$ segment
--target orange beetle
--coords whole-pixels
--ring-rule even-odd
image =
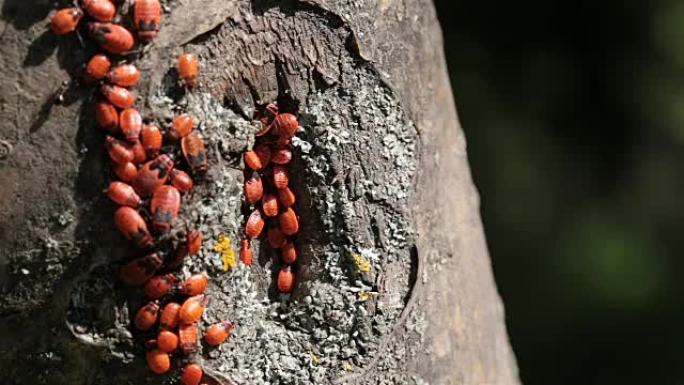
[[[245,233],[248,238],[254,238],[258,237],[261,233],[265,224],[260,212],[257,208],[249,216],[245,226]]]
[[[51,20],[50,28],[52,32],[58,35],[61,35],[69,33],[75,30],[78,24],[83,16],[83,11],[77,7],[69,8],[62,9],[56,12],[53,16]]]
[[[292,151],[288,148],[283,148],[275,151],[274,152],[272,156],[271,160],[273,163],[282,165],[286,164],[290,162],[292,158]]]
[[[144,197],[151,195],[156,189],[165,183],[174,164],[173,160],[167,154],[161,154],[156,158],[145,163],[138,172],[132,184],[137,193]]]
[[[171,126],[168,131],[167,134],[168,139],[175,141],[179,140],[189,134],[193,130],[194,126],[194,122],[192,117],[188,114],[182,114],[175,117],[172,122]]]
[[[172,169],[169,175],[169,177],[172,185],[178,189],[181,193],[185,193],[189,191],[193,188],[193,181],[191,177],[185,172],[177,169]]]
[[[111,136],[107,136],[105,142],[105,147],[110,157],[114,163],[119,164],[123,164],[134,161],[134,153],[131,145],[115,138]]]
[[[282,138],[288,138],[293,137],[299,126],[298,120],[293,114],[287,113],[278,114],[273,124],[275,133]]]
[[[278,189],[277,191],[279,203],[283,205],[282,206],[287,208],[293,206],[296,200],[294,193],[291,191],[289,187],[285,187],[284,189]]]
[[[185,257],[195,255],[200,251],[202,243],[202,236],[200,231],[196,229],[192,229],[186,236],[186,242],[180,246],[179,246],[173,259],[168,265],[171,268],[175,268],[181,265]]]
[[[140,140],[145,151],[147,157],[152,158],[156,156],[161,148],[163,140],[162,139],[162,135],[160,130],[157,126],[153,125],[143,125],[141,131],[140,136]]]
[[[289,241],[282,247],[281,251],[282,261],[288,264],[292,264],[296,261],[297,257],[296,248],[295,250],[294,244],[290,241]]]
[[[245,239],[243,239],[241,245],[239,256],[240,261],[249,266],[251,266],[252,262],[253,256],[251,249],[249,240]]]
[[[278,274],[277,281],[277,286],[279,291],[285,293],[289,293],[293,291],[295,280],[295,276],[292,270],[290,265],[284,265],[280,270]]]
[[[135,327],[140,330],[145,331],[150,329],[157,322],[159,310],[159,305],[155,301],[151,301],[144,306],[139,309],[136,315],[134,322]]]
[[[270,246],[275,249],[278,249],[282,247],[287,243],[287,239],[281,230],[276,226],[269,226],[267,236]]]
[[[278,201],[275,195],[271,193],[268,193],[263,196],[262,203],[262,207],[264,214],[268,217],[273,217],[277,215],[279,211]]]
[[[150,209],[151,209],[152,215],[153,228],[158,231],[165,232],[170,229],[173,221],[177,218],[181,203],[181,199],[179,191],[175,187],[168,185],[162,185],[156,189],[152,197]]]
[[[125,183],[116,181],[110,183],[107,191],[107,195],[111,200],[120,205],[125,206],[134,207],[132,208],[138,207],[141,201],[140,197],[136,194],[133,188],[129,185]]]
[[[180,381],[184,385],[199,385],[203,374],[202,368],[198,364],[192,363],[185,366],[182,373]]]
[[[204,274],[196,274],[191,276],[184,281],[180,290],[184,294],[190,296],[196,296],[204,292],[208,284],[208,277]]]
[[[131,208],[126,206],[122,206],[117,209],[114,215],[114,221],[117,228],[126,238],[132,241],[142,248],[147,248],[153,244],[153,240],[145,222],[138,212]]]
[[[132,34],[125,28],[119,25],[112,23],[91,22],[88,26],[88,31],[91,37],[105,50],[114,54],[122,54],[131,50],[134,45],[134,39]]]
[[[120,270],[120,279],[126,284],[132,286],[139,286],[143,284],[153,276],[156,271],[160,268],[163,263],[162,258],[156,253],[152,253],[145,256],[133,260],[123,266]]]
[[[208,167],[205,147],[204,142],[197,132],[195,130],[180,140],[182,152],[188,164],[193,171],[206,171]]]
[[[179,339],[177,335],[171,331],[167,330],[161,330],[157,337],[157,345],[160,350],[167,353],[171,353],[177,349],[179,343]]]
[[[211,325],[207,330],[204,336],[204,338],[208,345],[213,346],[219,345],[225,341],[230,335],[234,329],[235,325],[232,321],[228,320],[223,322]]]
[[[156,35],[160,25],[161,15],[161,7],[158,0],[136,0],[134,5],[133,16],[134,24],[138,31],[138,37],[143,40],[148,41],[153,39]]]
[[[116,164],[113,166],[113,170],[117,177],[122,181],[128,183],[132,182],[135,178],[137,174],[137,169],[135,165],[130,162],[122,164]]]
[[[178,331],[180,339],[181,349],[184,354],[190,354],[195,352],[197,347],[198,337],[198,331],[196,322],[189,324],[181,324]]]
[[[131,146],[134,155],[133,164],[138,165],[146,161],[147,157],[143,146],[142,145],[140,141],[136,140]]]
[[[93,18],[99,21],[106,22],[112,20],[116,13],[116,8],[114,4],[109,0],[82,0],[82,5],[86,12]]]
[[[246,180],[243,187],[245,198],[248,203],[253,204],[260,200],[263,195],[263,184],[261,178],[257,172],[253,172],[250,178]]]
[[[273,169],[273,178],[274,184],[277,189],[283,189],[288,187],[289,181],[289,173],[287,169],[283,166],[279,165],[275,165]]]
[[[171,366],[169,354],[158,349],[155,349],[146,351],[146,361],[150,370],[156,374],[162,374],[170,370]]]
[[[99,125],[109,132],[113,134],[118,132],[118,121],[119,117],[116,108],[111,104],[104,101],[100,101],[95,104],[95,118]]]
[[[145,285],[144,290],[145,295],[149,298],[153,299],[157,299],[162,297],[172,292],[176,283],[178,282],[178,278],[172,273],[167,274],[155,276],[149,279]]]
[[[127,108],[122,111],[119,118],[120,126],[121,130],[126,138],[130,142],[134,142],[138,141],[142,127],[142,117],[136,109],[132,108]]]
[[[107,80],[112,83],[119,86],[124,87],[128,87],[135,86],[138,82],[140,78],[141,74],[135,65],[129,64],[123,64],[115,67],[107,73]]]
[[[204,305],[206,302],[206,297],[203,295],[198,295],[186,299],[182,306],[180,310],[179,316],[179,320],[180,324],[192,324],[200,319],[204,311]]]
[[[100,88],[101,92],[110,103],[119,108],[125,109],[132,107],[135,101],[135,94],[125,88],[113,85],[103,84]]]
[[[179,56],[178,61],[178,70],[179,76],[185,85],[189,87],[193,87],[197,85],[197,78],[199,71],[199,63],[197,58],[194,54],[184,53]]]
[[[264,108],[263,115],[259,120],[261,124],[261,129],[254,135],[258,137],[262,136],[269,132],[273,126],[273,122],[278,114],[278,108],[276,103],[270,103]]]
[[[103,79],[107,74],[111,66],[111,62],[109,58],[105,55],[101,54],[97,54],[92,57],[87,64],[85,68],[84,75],[86,82],[91,82]]]
[[[297,217],[295,213],[292,208],[288,208],[282,213],[278,217],[280,225],[280,228],[284,234],[289,236],[293,235],[297,233],[299,229],[299,225]]]
[[[263,168],[265,168],[269,163],[271,159],[271,150],[268,145],[263,144],[259,144],[254,147],[254,151],[259,159],[261,163]]]
[[[160,318],[160,327],[167,330],[175,329],[178,325],[178,318],[181,307],[181,305],[175,302],[171,302],[166,305],[162,311]]]
[[[244,162],[246,166],[253,170],[260,170],[264,168],[264,167],[255,151],[247,151],[244,155]]]

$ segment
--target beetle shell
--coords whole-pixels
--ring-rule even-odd
[[[184,53],[179,56],[178,61],[178,70],[179,76],[182,81],[185,85],[189,87],[193,87],[197,85],[197,78],[199,71],[199,63],[197,58],[194,54]]]
[[[181,306],[179,303],[171,302],[166,305],[162,311],[160,318],[160,327],[167,330],[175,329],[178,325],[178,317],[180,312]]]
[[[135,101],[135,94],[125,88],[112,85],[104,84],[99,88],[102,94],[110,103],[119,108],[125,109],[132,107]]]
[[[241,245],[239,256],[240,261],[246,265],[251,266],[252,264],[253,255],[250,244],[249,240],[245,239],[243,239]]]
[[[212,346],[216,346],[222,344],[230,335],[235,326],[235,324],[231,321],[226,321],[211,325],[207,330],[204,336],[204,338],[208,345]]]
[[[138,165],[146,161],[147,158],[146,155],[144,148],[140,142],[140,141],[137,140],[132,143],[131,147],[134,155],[133,164]]]
[[[255,151],[247,151],[244,155],[244,161],[246,166],[253,170],[259,170],[263,169],[264,166],[262,165],[261,161]]]
[[[163,262],[160,256],[156,253],[152,253],[142,257],[132,260],[122,267],[120,271],[120,279],[126,284],[132,286],[139,286],[143,284],[154,275],[154,274],[161,266]]]
[[[288,113],[284,113],[277,116],[274,122],[274,127],[275,133],[279,136],[283,138],[289,138],[293,136],[296,132],[299,126],[298,119],[292,114]]]
[[[261,233],[265,224],[260,212],[257,208],[250,215],[246,223],[245,228],[245,233],[248,238],[254,238],[258,237]]]
[[[136,0],[134,5],[133,16],[134,24],[138,31],[138,35],[140,39],[148,41],[155,37],[159,28],[161,17],[161,6],[158,0]]]
[[[193,181],[191,177],[186,172],[177,169],[173,169],[170,173],[169,177],[172,184],[175,187],[182,193],[185,193],[189,191],[193,188]]]
[[[181,203],[180,193],[174,186],[164,185],[157,188],[152,196],[151,205],[153,228],[158,231],[165,232],[170,229],[173,221],[177,218]]]
[[[294,287],[295,280],[295,276],[289,264],[281,268],[278,274],[277,281],[277,286],[279,291],[285,293],[289,293],[293,291]]]
[[[181,383],[184,385],[199,385],[203,374],[202,368],[198,364],[192,363],[185,366],[181,375]]]
[[[180,324],[192,324],[200,319],[204,311],[204,304],[205,299],[204,295],[198,295],[186,299],[182,306],[180,310],[179,316],[179,320]]]
[[[288,169],[283,166],[279,165],[275,165],[273,169],[273,182],[277,189],[284,189],[288,187],[289,181],[289,174]]]
[[[276,195],[268,193],[263,196],[262,203],[262,207],[264,214],[268,217],[273,217],[277,215],[279,211],[279,207],[278,202]]]
[[[174,287],[178,280],[174,274],[167,274],[155,276],[149,279],[145,285],[144,292],[147,297],[151,299],[157,299],[162,297],[172,292]]]
[[[181,139],[181,146],[182,152],[188,164],[193,171],[204,171],[208,168],[206,152],[204,142],[197,132],[193,131]]]
[[[156,158],[145,163],[138,171],[136,178],[133,181],[132,186],[141,197],[146,197],[151,195],[157,188],[165,183],[169,176],[169,172],[173,169],[174,163],[172,159],[167,154],[161,154]]]
[[[171,353],[177,349],[179,344],[179,339],[176,334],[169,330],[161,330],[157,336],[157,345],[160,350],[167,353]]]
[[[289,208],[279,215],[278,219],[280,224],[280,228],[285,235],[293,235],[297,233],[299,229],[299,225],[297,217],[295,213],[292,209],[293,208]]]
[[[257,172],[253,172],[250,178],[245,181],[244,186],[244,192],[245,198],[248,203],[253,204],[257,202],[262,198],[263,194],[263,184],[261,178]]]
[[[273,154],[271,160],[273,163],[282,165],[286,164],[290,162],[292,158],[292,151],[288,148],[282,148],[273,152]]]
[[[136,109],[132,108],[128,108],[123,110],[120,114],[119,120],[120,128],[125,137],[127,141],[131,142],[135,142],[139,139],[142,128],[142,117]]]
[[[145,222],[138,212],[131,208],[130,207],[122,206],[114,213],[114,221],[117,228],[126,238],[132,241],[142,248],[150,247],[154,242]]]
[[[119,116],[115,107],[111,104],[107,102],[102,101],[95,103],[95,118],[99,125],[110,133],[114,134],[114,133],[118,132],[118,122]]]
[[[146,351],[146,361],[150,370],[156,374],[162,374],[166,372],[170,369],[171,365],[169,354],[158,349],[154,349]]]
[[[180,343],[182,352],[187,355],[195,352],[197,348],[198,336],[197,323],[192,323],[187,325],[181,324],[179,327],[178,334],[179,332]]]
[[[281,249],[281,255],[283,262],[288,264],[292,264],[296,261],[297,257],[296,248],[295,250],[294,244],[290,241],[288,241]]]
[[[117,66],[112,69],[107,74],[107,80],[112,83],[119,86],[124,87],[128,87],[135,86],[138,82],[140,78],[141,74],[135,65],[131,64],[122,64]]]
[[[140,197],[136,194],[133,188],[129,185],[125,183],[116,181],[110,183],[107,192],[107,196],[113,201],[118,204],[122,206],[128,206],[134,208],[139,206],[141,201]]]
[[[149,302],[144,306],[139,309],[136,315],[134,322],[135,327],[140,330],[145,331],[150,329],[156,322],[158,318],[159,309],[159,305],[155,302]]]
[[[91,37],[105,50],[114,54],[122,54],[131,50],[134,45],[134,39],[132,34],[125,28],[119,25],[112,23],[91,22],[88,26],[88,31]]]
[[[108,135],[105,140],[105,147],[112,161],[117,164],[123,164],[134,161],[134,153],[132,147],[128,144],[120,140],[114,138]]]
[[[122,181],[128,183],[132,182],[135,178],[137,174],[137,168],[132,162],[128,162],[123,164],[116,164],[113,166],[113,170],[117,177]]]
[[[83,0],[82,5],[86,12],[93,18],[99,21],[104,22],[110,21],[115,16],[116,12],[116,8],[114,4],[109,0]]]
[[[208,285],[208,280],[206,274],[196,274],[191,276],[184,281],[182,285],[181,292],[186,295],[191,296],[196,296],[203,293]]]
[[[152,158],[158,155],[159,151],[161,148],[163,142],[162,135],[160,130],[157,126],[153,125],[143,125],[141,131],[140,136],[140,140],[145,151],[147,157]]]
[[[52,32],[58,35],[61,35],[69,33],[75,30],[78,24],[83,16],[83,12],[79,7],[75,7],[58,10],[53,16],[51,20],[50,28]]]
[[[285,187],[284,189],[278,189],[277,191],[279,203],[285,208],[293,206],[296,201],[296,198],[294,194],[290,189],[289,187]]]
[[[175,117],[172,122],[171,126],[168,131],[167,134],[168,139],[175,141],[179,140],[189,134],[193,130],[194,126],[194,122],[192,117],[188,114],[182,114]]]
[[[188,246],[188,255],[191,256],[196,255],[200,250],[202,245],[203,239],[201,232],[197,228],[189,231],[186,237],[186,241]]]
[[[278,249],[282,247],[287,243],[287,239],[281,230],[276,226],[270,226],[268,230],[267,236],[270,246],[275,249]]]
[[[101,54],[97,54],[92,57],[88,62],[85,68],[84,75],[86,82],[91,82],[103,79],[107,74],[111,66],[111,62],[109,58],[105,55]]]

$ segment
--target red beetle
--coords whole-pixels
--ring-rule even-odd
[[[162,185],[155,190],[151,201],[151,207],[153,226],[156,231],[166,232],[170,229],[173,221],[177,218],[181,203],[181,199],[179,191],[175,187],[168,185]]]
[[[140,140],[145,151],[147,157],[150,158],[156,157],[163,143],[161,131],[157,126],[153,125],[143,125],[140,136]]]
[[[273,217],[277,215],[279,211],[278,201],[275,195],[271,193],[268,193],[263,196],[262,203],[262,207],[264,214],[268,217]]]
[[[179,339],[177,335],[171,331],[167,330],[162,330],[158,333],[156,343],[157,341],[157,347],[162,351],[167,353],[171,353],[177,349],[179,343]]]
[[[289,236],[293,235],[297,233],[299,229],[299,225],[297,217],[295,213],[291,208],[287,208],[284,212],[280,214],[278,218],[279,220],[280,228],[284,234]]]
[[[261,233],[265,224],[260,212],[257,208],[250,215],[245,226],[245,233],[248,238],[254,238],[258,237]]]
[[[286,244],[288,240],[278,226],[269,226],[267,236],[270,246],[275,249],[278,249],[282,247]]]
[[[95,104],[95,117],[98,124],[110,133],[114,134],[118,132],[118,121],[119,117],[116,108],[111,104],[104,101],[100,101]]]
[[[86,82],[91,82],[103,79],[107,74],[111,66],[111,62],[109,58],[105,55],[101,54],[97,54],[92,57],[87,64],[85,68],[84,75]]]
[[[131,142],[135,142],[139,140],[140,135],[142,128],[142,117],[136,109],[132,108],[127,108],[122,111],[120,115],[119,120],[120,128],[125,137],[127,141]]]
[[[69,33],[75,30],[78,24],[83,16],[83,11],[77,7],[69,8],[62,9],[56,12],[53,16],[51,20],[50,28],[52,32],[58,35],[61,35]]]
[[[279,189],[277,190],[278,198],[279,201],[282,206],[287,208],[293,206],[296,200],[294,193],[291,191],[289,187],[285,187],[284,189]]]
[[[134,158],[133,163],[136,165],[142,164],[147,159],[145,151],[140,141],[136,140],[135,142],[131,144],[132,152],[133,150]]]
[[[189,87],[193,87],[197,85],[197,78],[199,71],[199,63],[197,58],[194,54],[184,53],[179,56],[178,63],[178,70],[179,76],[182,81],[185,85]]]
[[[119,205],[132,207],[134,208],[139,206],[141,201],[140,197],[136,194],[133,188],[129,185],[125,183],[116,181],[110,183],[107,193],[108,197],[113,201]]]
[[[299,126],[298,120],[293,114],[287,113],[278,114],[273,124],[275,133],[282,138],[288,138],[293,137]]]
[[[253,204],[260,200],[263,195],[263,184],[261,178],[257,172],[253,172],[250,178],[245,181],[244,186],[244,192],[245,198],[248,203]]]
[[[204,274],[195,274],[186,279],[183,283],[180,290],[183,294],[191,296],[195,296],[203,293],[208,285],[208,277]]]
[[[206,171],[208,167],[205,147],[204,142],[197,132],[195,130],[180,140],[182,152],[188,164],[193,171]]]
[[[138,37],[143,40],[148,41],[153,39],[156,35],[160,25],[161,15],[161,6],[158,0],[136,0],[134,5],[133,16],[134,24],[138,31]]]
[[[132,286],[139,286],[143,284],[153,276],[158,269],[162,266],[163,262],[162,258],[155,252],[133,260],[124,265],[120,270],[120,279],[126,284]]]
[[[289,293],[293,291],[294,287],[295,280],[295,276],[291,269],[290,265],[284,265],[280,270],[278,274],[277,281],[277,286],[279,291],[285,293]]]
[[[135,178],[137,174],[137,168],[132,162],[128,162],[123,164],[116,164],[113,166],[113,170],[117,177],[122,181],[128,183],[132,182]]]
[[[207,298],[203,295],[198,295],[189,298],[185,300],[180,310],[179,317],[179,322],[184,325],[188,324],[192,324],[200,319],[204,311],[204,305],[206,304]]]
[[[126,206],[122,206],[116,210],[114,217],[114,221],[117,228],[126,238],[132,241],[142,248],[150,247],[154,242],[145,222],[138,212],[131,208]]]
[[[179,140],[189,134],[193,130],[194,126],[194,122],[192,117],[188,114],[182,114],[175,117],[172,122],[171,126],[168,131],[167,134],[168,139],[175,141]]]
[[[125,28],[117,24],[109,23],[91,22],[88,26],[88,31],[91,37],[105,50],[114,54],[122,54],[131,50],[134,45],[134,39],[132,34]]]
[[[178,189],[181,193],[185,193],[189,191],[193,188],[193,181],[191,177],[185,172],[177,169],[172,169],[169,176],[172,185]]]
[[[284,262],[288,264],[293,264],[297,259],[297,255],[296,250],[293,243],[289,240],[281,249],[281,254],[283,262]]]
[[[105,142],[105,147],[110,157],[114,163],[119,164],[123,164],[134,161],[134,153],[131,145],[127,143],[107,135]]]
[[[171,302],[166,305],[162,311],[160,318],[160,327],[168,330],[175,329],[178,325],[178,317],[180,312],[181,306],[179,303]]]
[[[213,346],[219,345],[225,341],[231,334],[235,326],[234,322],[230,320],[211,325],[207,330],[205,334],[204,338],[208,345]]]
[[[162,154],[150,161],[146,162],[138,172],[136,177],[133,181],[132,185],[136,192],[143,197],[149,196],[159,187],[165,183],[169,176],[169,172],[173,169],[174,163],[172,159],[167,154]]]
[[[289,173],[287,169],[283,166],[279,165],[275,165],[273,168],[273,182],[277,189],[284,189],[288,187],[289,181]]]
[[[190,324],[181,324],[178,331],[179,333],[180,343],[182,352],[187,355],[195,352],[197,347],[198,337],[197,323],[192,323]]]
[[[173,259],[169,264],[169,268],[175,268],[181,265],[185,257],[190,256],[197,254],[200,250],[202,245],[203,238],[201,232],[197,229],[193,229],[188,232],[185,243],[179,246]]]
[[[135,65],[131,64],[123,64],[115,67],[107,73],[107,80],[112,83],[119,86],[124,87],[128,87],[135,86],[138,82],[140,78],[141,74]]]
[[[148,280],[145,285],[144,292],[146,296],[152,299],[157,299],[162,297],[172,292],[174,288],[178,281],[178,279],[172,272],[167,274],[155,276]]]
[[[286,164],[290,162],[292,158],[292,151],[288,148],[282,148],[273,152],[273,154],[271,160],[273,163],[282,165]]]
[[[102,94],[110,103],[119,108],[125,109],[132,107],[135,102],[135,94],[125,88],[112,85],[104,84],[99,88]]]
[[[82,5],[86,12],[93,18],[97,20],[102,22],[106,22],[112,20],[116,13],[116,8],[114,4],[109,0],[82,0]]]
[[[157,322],[160,306],[154,301],[148,303],[144,306],[139,309],[137,313],[134,321],[134,325],[140,330],[145,331],[150,329]]]
[[[243,239],[241,245],[239,256],[240,261],[249,266],[253,265],[252,264],[253,254],[251,249],[249,240],[245,239]]]
[[[170,370],[171,366],[170,356],[165,352],[158,349],[154,349],[146,352],[146,359],[148,366],[153,373],[158,374],[162,374]]]
[[[182,373],[181,378],[181,383],[184,385],[199,385],[203,374],[202,368],[198,364],[192,363],[185,366]]]

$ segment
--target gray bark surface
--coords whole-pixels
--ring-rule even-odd
[[[517,368],[505,329],[503,306],[496,290],[479,213],[479,199],[468,168],[465,137],[459,124],[443,55],[441,35],[432,2],[424,0],[192,1],[168,0],[160,34],[137,62],[144,74],[137,103],[144,115],[163,124],[178,110],[188,110],[202,122],[199,128],[208,143],[211,170],[184,201],[183,221],[199,225],[207,239],[200,259],[186,263],[183,271],[209,271],[212,303],[206,322],[232,317],[242,326],[224,349],[203,350],[198,358],[206,368],[243,383],[472,384],[518,384]],[[103,135],[92,120],[92,87],[74,83],[63,87],[95,49],[73,37],[57,37],[44,30],[53,4],[47,1],[0,0],[0,61],[4,75],[0,80],[0,322],[0,370],[11,383],[74,384],[160,383],[144,369],[140,336],[128,330],[129,315],[140,303],[140,294],[116,282],[116,267],[134,251],[112,228],[113,207],[102,193],[109,180],[109,167],[102,146]],[[270,251],[257,245],[259,263],[250,271],[241,268],[225,273],[212,246],[220,233],[237,242],[241,223],[241,154],[252,142],[253,125],[250,120],[256,106],[274,100],[302,117],[293,176],[302,223],[298,289],[290,299],[273,294]],[[202,62],[201,89],[187,94],[178,89],[171,66],[181,50],[198,53]],[[354,255],[364,256],[373,265],[369,272],[354,271]],[[370,292],[370,299],[359,300],[359,291]],[[52,100],[65,90],[62,104]]]

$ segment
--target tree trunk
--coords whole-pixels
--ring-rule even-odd
[[[212,280],[204,325],[230,317],[239,324],[230,341],[217,349],[203,348],[195,358],[207,369],[243,384],[518,384],[516,364],[505,332],[503,308],[495,287],[478,210],[479,201],[469,173],[465,139],[457,118],[442,51],[442,42],[433,5],[425,0],[336,1],[167,0],[160,34],[136,62],[144,73],[137,103],[144,116],[165,126],[173,114],[185,110],[196,116],[209,150],[210,170],[184,200],[180,225],[200,226],[206,240],[199,257],[186,262],[183,273],[207,271]],[[144,336],[129,329],[129,316],[142,302],[141,292],[124,288],[116,279],[117,266],[137,252],[115,232],[111,218],[114,208],[102,194],[111,176],[102,144],[104,136],[92,120],[92,86],[67,82],[96,49],[87,39],[83,47],[75,36],[57,37],[44,30],[52,5],[49,1],[3,0],[0,29],[1,91],[0,172],[0,278],[2,294],[0,301],[0,371],[10,383],[67,384],[159,383],[160,378],[147,373],[142,357]],[[258,263],[225,271],[221,254],[212,249],[220,233],[237,243],[243,222],[241,153],[253,143],[255,107],[276,100],[283,109],[297,113],[303,128],[297,135],[292,179],[302,226],[298,241],[297,288],[291,296],[276,295],[273,285],[274,265],[266,242],[255,245]],[[198,53],[201,63],[200,88],[187,92],[178,86],[173,61],[182,50]]]

